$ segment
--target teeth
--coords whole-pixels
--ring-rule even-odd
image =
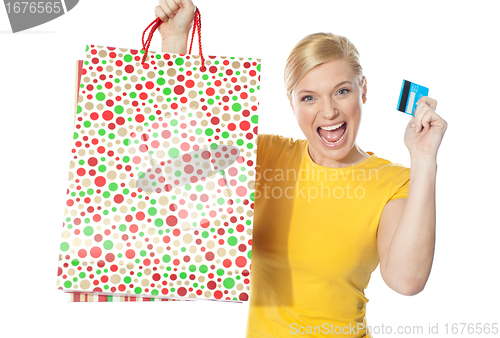
[[[331,142],[325,139],[321,134],[321,133],[318,132],[319,135],[326,143],[331,144],[333,145],[338,143],[342,141],[344,138],[346,134],[346,132],[345,130],[341,138],[338,140],[334,142]]]
[[[339,124],[327,127],[320,127],[321,129],[328,130],[333,130],[338,128],[344,124],[344,122],[340,123]]]

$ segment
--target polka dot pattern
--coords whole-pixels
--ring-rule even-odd
[[[81,72],[62,233],[57,281],[58,288],[70,292],[179,299],[204,299],[234,301],[247,301],[249,293],[255,177],[258,97],[260,78],[260,59],[207,56],[205,63],[206,69],[201,72],[200,56],[149,52],[145,64],[141,65],[142,51],[89,45]]]

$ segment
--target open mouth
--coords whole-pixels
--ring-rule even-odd
[[[320,127],[317,128],[317,131],[321,139],[326,143],[332,145],[338,144],[342,142],[344,140],[347,128],[347,124],[348,123],[344,122],[340,125],[326,128]]]

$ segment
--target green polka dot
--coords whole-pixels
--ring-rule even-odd
[[[250,260],[251,258],[251,254],[252,250],[249,250],[247,254],[247,256]]]
[[[179,57],[177,57],[175,61],[176,65],[181,66],[179,65],[183,65],[184,61],[183,58]]]
[[[64,287],[66,288],[70,288],[72,286],[72,282],[70,281],[65,281],[64,283]]]
[[[224,275],[224,269],[220,269],[222,268],[218,269],[216,273],[217,273],[218,276],[220,276]]]
[[[132,55],[128,54],[127,53],[124,57],[124,61],[129,62],[131,62],[133,58]]]
[[[106,95],[104,93],[100,92],[99,91],[96,95],[96,99],[99,101],[102,101],[106,99]]]
[[[152,207],[148,209],[148,214],[151,216],[153,216],[157,214],[157,209],[153,207]]]
[[[168,254],[164,254],[162,258],[163,262],[168,263],[170,262],[171,258]]]
[[[233,279],[229,277],[229,278],[224,279],[223,284],[226,289],[230,289],[234,287],[235,283],[234,279]]]
[[[171,158],[177,158],[179,155],[179,150],[175,148],[171,148],[168,153]]]
[[[214,129],[208,128],[205,130],[205,134],[208,136],[209,136],[213,135],[214,131],[212,130]]]
[[[118,189],[118,184],[113,182],[111,183],[110,183],[108,188],[110,189],[108,190],[115,191]]]
[[[60,245],[60,250],[64,252],[68,250],[69,248],[69,244],[66,242],[62,242]]]
[[[241,104],[237,103],[234,103],[232,106],[232,110],[236,112],[239,112],[241,109]]]
[[[163,226],[164,222],[163,219],[159,218],[158,218],[154,221],[155,225],[155,226],[159,227]]]
[[[236,245],[238,240],[237,239],[235,236],[230,236],[227,241],[228,244],[232,246],[235,246]]]
[[[251,118],[251,122],[255,124],[259,123],[258,122],[258,115],[253,115]]]
[[[114,112],[118,114],[122,114],[124,111],[124,107],[120,105],[117,105],[116,107],[115,105]]]
[[[141,294],[142,290],[142,289],[143,288],[137,287],[134,289],[134,293],[137,294]]]
[[[113,242],[111,240],[107,240],[105,241],[104,241],[103,245],[104,249],[109,250],[111,250],[113,247]]]
[[[202,273],[206,273],[208,271],[208,267],[206,265],[202,265],[199,267],[199,271]]]
[[[94,233],[94,229],[90,226],[86,226],[88,227],[85,227],[83,231],[86,236],[90,236]]]
[[[71,262],[72,265],[74,266],[78,266],[79,264],[79,260],[77,259],[73,259]]]
[[[163,78],[158,78],[157,81],[158,85],[164,85],[165,83],[165,79]]]
[[[163,94],[168,95],[170,95],[172,91],[171,90],[171,89],[167,87],[163,90]]]
[[[132,280],[130,276],[126,276],[126,278],[125,276],[123,280],[124,282],[125,283],[130,283]]]

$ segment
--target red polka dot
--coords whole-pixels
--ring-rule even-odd
[[[110,253],[106,254],[105,258],[107,262],[113,262],[115,258],[114,254],[113,253]]]
[[[185,296],[187,293],[187,291],[184,287],[180,287],[177,291],[178,295],[181,296]]]
[[[77,171],[77,175],[80,176],[84,176],[86,172],[87,171],[83,168],[79,168]]]
[[[183,94],[185,90],[183,86],[181,85],[177,85],[179,86],[174,87],[174,90],[175,94],[179,95]]]
[[[208,252],[205,254],[205,258],[209,261],[212,261],[213,260],[215,256],[214,253],[210,252]]]
[[[95,185],[99,187],[103,187],[106,183],[106,179],[102,176],[97,176],[99,177],[96,177],[94,181]]]
[[[213,96],[215,94],[215,90],[213,88],[209,88],[206,90],[206,94],[210,96]]]
[[[207,284],[207,288],[211,290],[215,289],[216,287],[216,283],[213,281],[209,281]]]
[[[135,251],[131,249],[127,250],[125,254],[128,259],[131,259],[135,257]]]
[[[238,267],[245,267],[247,263],[247,262],[246,258],[242,256],[240,256],[236,258],[235,263]]]
[[[130,74],[131,73],[135,72],[134,71],[134,67],[132,65],[128,65],[125,67],[125,71]]]
[[[93,258],[97,258],[101,256],[102,252],[102,250],[98,247],[93,247],[92,249],[91,247],[90,254]]]
[[[78,252],[78,256],[81,258],[83,258],[87,256],[87,251],[84,249],[80,249]]]
[[[202,228],[205,228],[209,227],[210,223],[211,222],[207,219],[202,219],[200,222],[200,224]]]
[[[214,292],[214,297],[217,299],[221,299],[223,297],[223,293],[219,290]]]
[[[124,200],[124,196],[120,194],[116,194],[118,195],[115,195],[113,199],[115,203],[122,203]]]
[[[250,129],[250,123],[247,121],[242,121],[240,124],[240,129],[245,131]]]
[[[178,222],[177,217],[176,217],[172,215],[170,216],[168,216],[166,220],[167,224],[167,225],[171,226],[175,226],[177,223]]]

